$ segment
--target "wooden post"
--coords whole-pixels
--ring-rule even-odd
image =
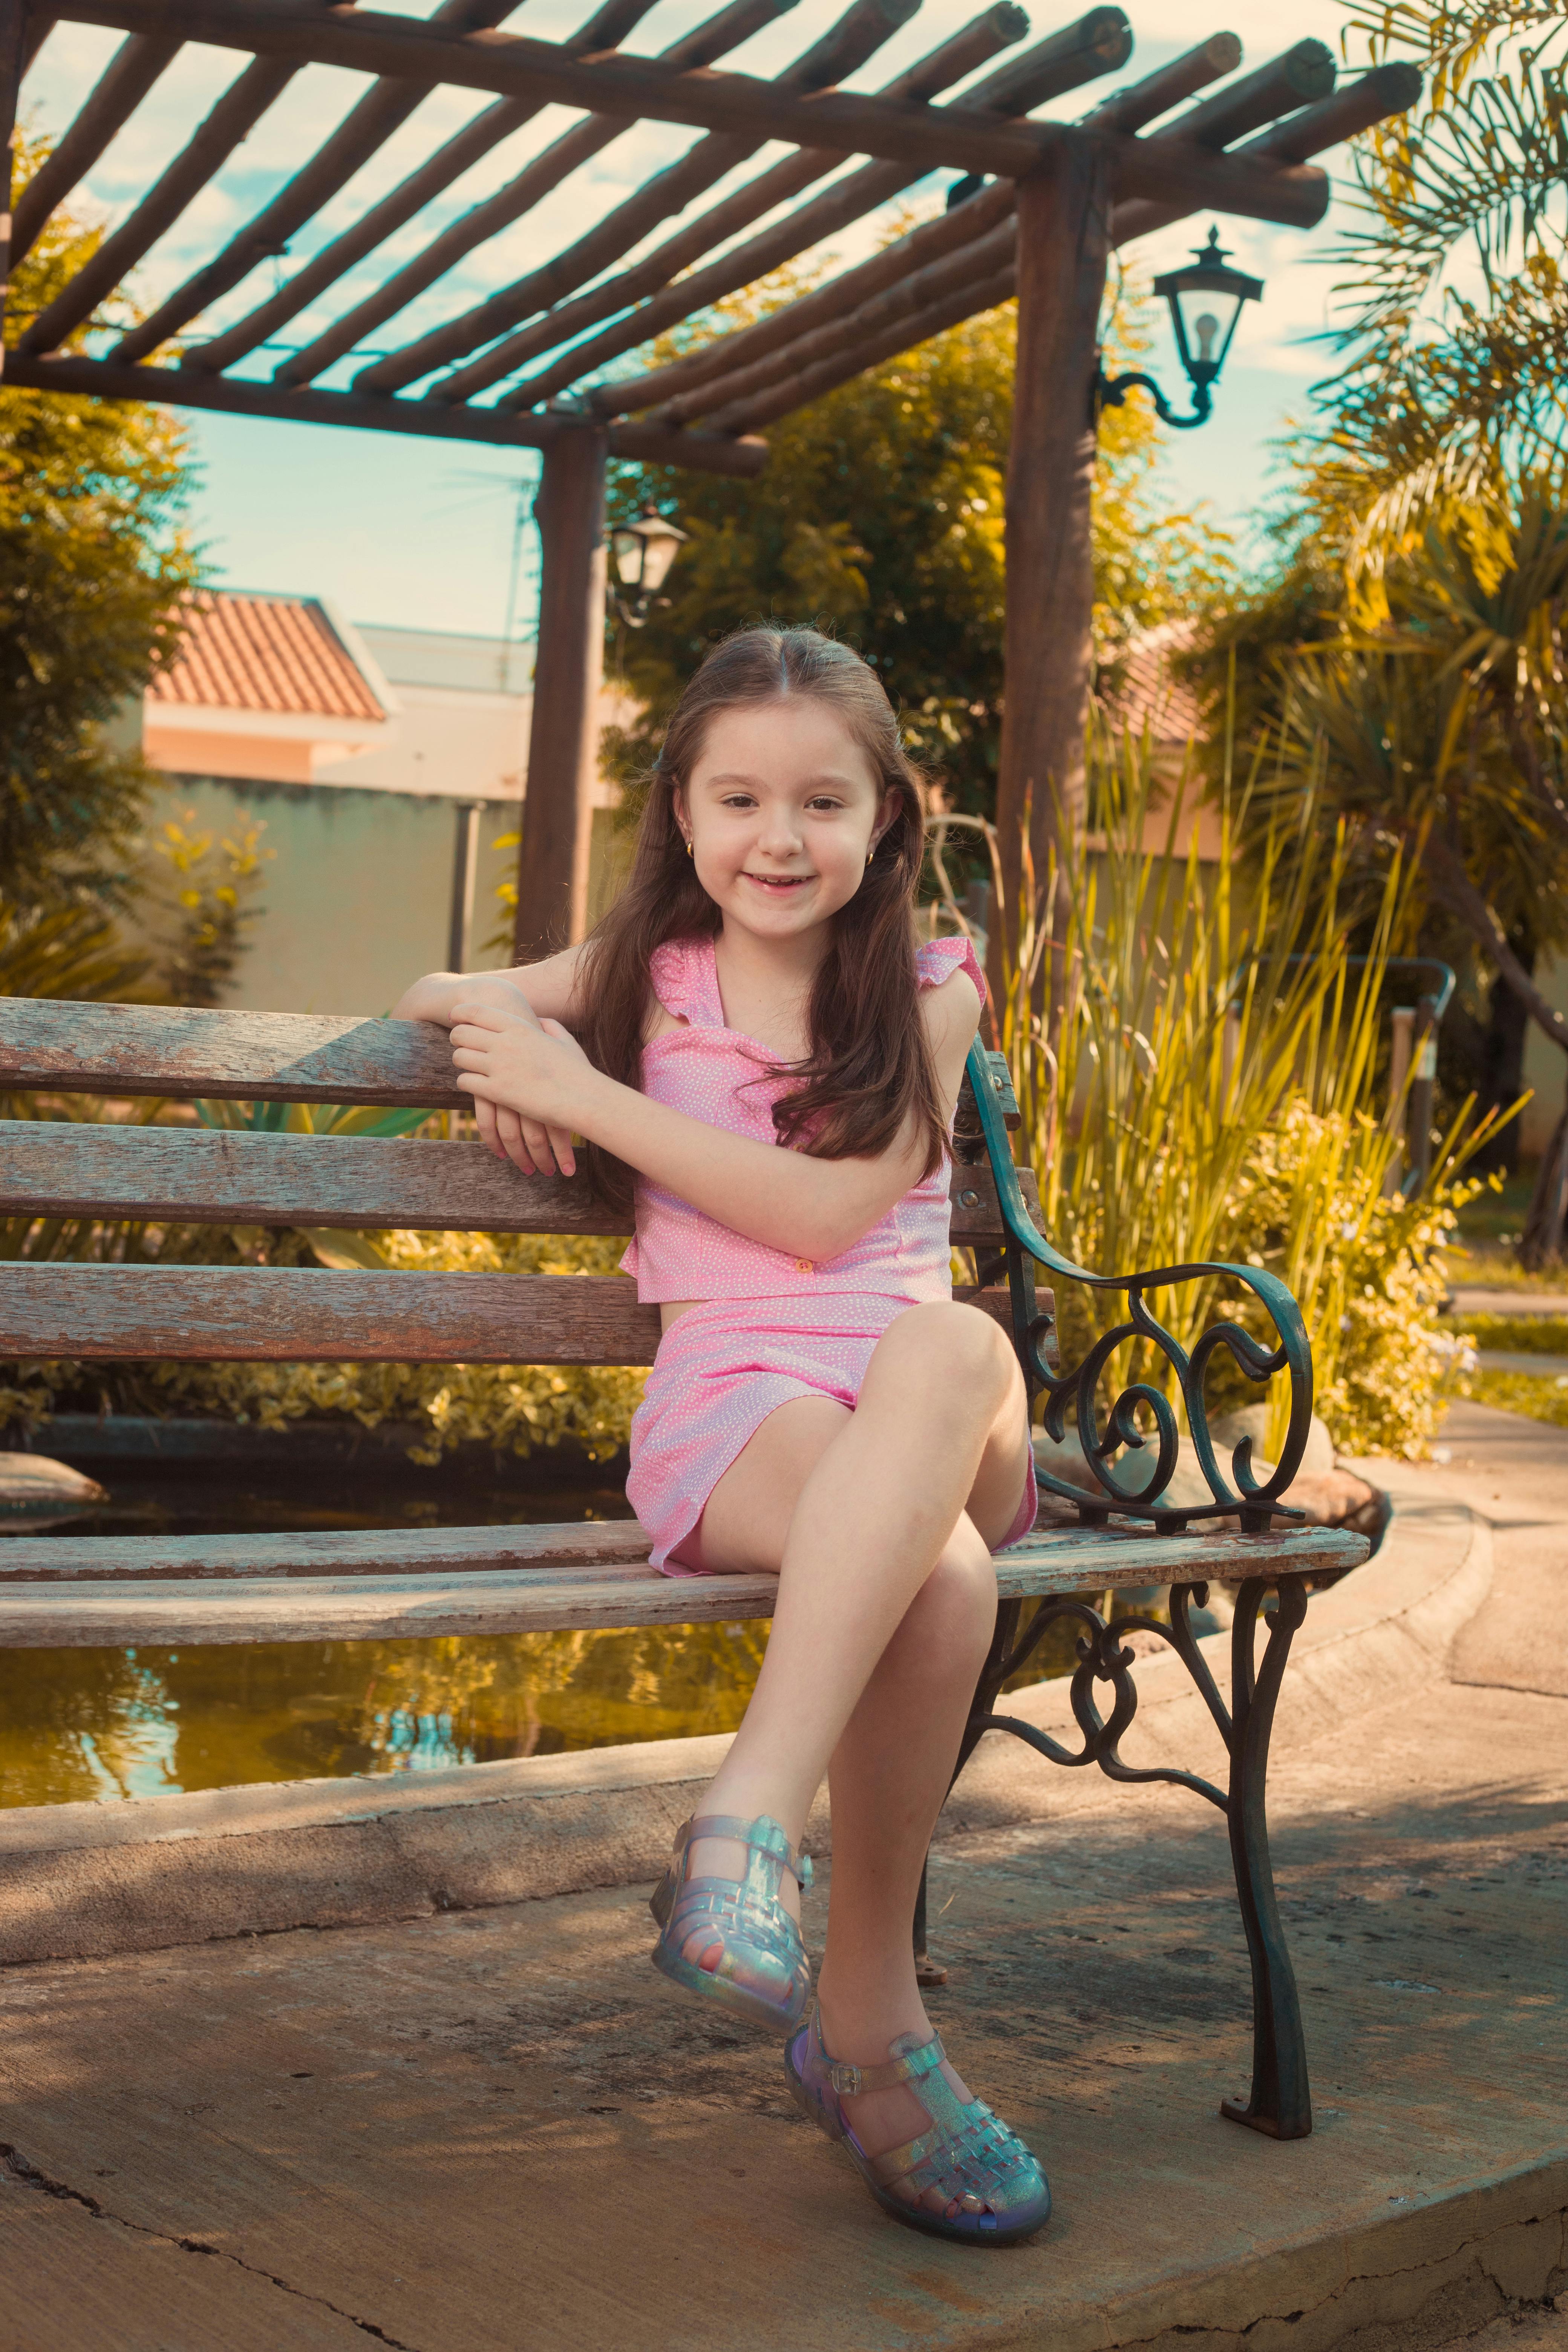
[[[486,805],[483,801],[458,802],[455,806],[455,841],[447,969],[459,972],[468,969],[477,879],[479,823]]]
[[[1017,189],[1017,346],[1005,514],[1006,606],[1005,699],[996,810],[1005,902],[993,929],[988,957],[994,1001],[1002,1012],[1004,931],[1016,938],[1026,874],[1025,829],[1032,850],[1036,890],[1041,890],[1062,830],[1082,833],[1085,793],[1084,738],[1089,695],[1093,594],[1090,515],[1097,439],[1092,398],[1108,253],[1109,194],[1103,153],[1089,141],[1072,141]],[[1047,957],[1049,1013],[1058,1015],[1067,982],[1063,961]]]
[[[4,374],[4,330],[12,246],[12,202],[15,175],[14,144],[26,30],[25,0],[0,0],[0,143],[4,152],[0,162],[0,374]]]
[[[598,714],[605,624],[606,573],[605,499],[607,435],[586,425],[558,439],[543,454],[542,484],[532,509],[542,534],[542,578],[529,757],[520,850],[515,949],[518,962],[537,960],[584,936],[586,919],[594,786],[597,772]]]

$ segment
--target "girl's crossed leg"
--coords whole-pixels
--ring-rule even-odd
[[[839,2060],[882,2064],[894,2036],[930,2032],[914,1970],[910,1927],[920,1876],[994,1624],[996,1585],[989,1550],[1012,1527],[1025,1486],[1029,1433],[1023,1380],[1006,1337],[986,1314],[962,1304],[911,1307],[878,1342],[853,1412],[826,1398],[798,1398],[773,1412],[712,1492],[700,1524],[700,1564],[710,1572],[777,1570],[781,1583],[767,1653],[746,1717],[700,1810],[742,1817],[770,1813],[796,1844],[825,1769],[828,1775],[835,1828],[827,1950],[818,1981],[825,2042]],[[858,2137],[872,2152],[900,2145],[925,2127],[925,2109],[901,2084],[844,2102]],[[742,1849],[715,1839],[696,1849],[692,1870],[732,1876],[742,1866]],[[686,1956],[701,1963],[705,1943],[695,1936]]]

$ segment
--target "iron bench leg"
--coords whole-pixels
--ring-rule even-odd
[[[1070,1766],[1099,1765],[1108,1777],[1126,1782],[1167,1781],[1191,1788],[1226,1814],[1252,1980],[1254,2038],[1252,2085],[1248,2098],[1222,2100],[1221,2115],[1279,2139],[1305,2137],[1312,2126],[1304,2038],[1296,1983],[1276,1897],[1268,1843],[1266,1804],[1267,1763],[1275,1710],[1293,1637],[1305,1619],[1308,1591],[1300,1574],[1245,1581],[1237,1596],[1232,1633],[1233,1712],[1225,1706],[1188,1622],[1189,1608],[1207,1599],[1203,1584],[1173,1586],[1169,1627],[1145,1616],[1107,1621],[1084,1600],[1062,1597],[1047,1600],[1019,1639],[1020,1602],[1004,1601],[960,1751],[955,1781],[985,1729],[1009,1730],[1054,1762]],[[1136,1693],[1121,1636],[1137,1626],[1159,1634],[1182,1656],[1227,1747],[1228,1790],[1180,1770],[1124,1765],[1117,1748],[1135,1713]],[[1074,1715],[1084,1734],[1084,1748],[1075,1753],[1027,1723],[992,1712],[1003,1684],[1021,1666],[1049,1624],[1066,1616],[1084,1626],[1070,1688]],[[926,1948],[926,1881],[922,1873],[913,1924],[917,1969],[923,1983],[942,1983],[946,1971],[931,1963]],[[1263,1660],[1255,1666],[1257,1622],[1271,1582],[1278,1589],[1278,1604],[1264,1619],[1268,1631]],[[1095,1681],[1110,1683],[1114,1695],[1110,1716],[1102,1720],[1091,1693]]]
[[[1307,1595],[1300,1577],[1280,1578],[1277,1608],[1267,1619],[1268,1639],[1261,1665],[1254,1671],[1256,1622],[1268,1585],[1264,1580],[1248,1580],[1239,1591],[1232,1632],[1233,1701],[1227,1820],[1238,1896],[1251,1968],[1254,2011],[1253,2078],[1248,2100],[1226,2099],[1220,2110],[1227,2118],[1281,2139],[1305,2137],[1311,2131],[1311,2110],[1303,2032],[1294,1973],[1277,1903],[1268,1842],[1266,1805],[1267,1766],[1274,1714],[1293,1636],[1306,1618]]]

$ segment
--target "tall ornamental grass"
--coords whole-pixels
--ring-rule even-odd
[[[1092,805],[1100,828],[1041,878],[1026,865],[1018,904],[1005,903],[994,831],[985,825],[1005,976],[998,1016],[1051,1241],[1089,1270],[1121,1274],[1207,1260],[1268,1267],[1300,1300],[1313,1346],[1318,1408],[1342,1451],[1422,1454],[1437,1423],[1446,1359],[1436,1324],[1456,1210],[1477,1188],[1460,1171],[1488,1128],[1464,1114],[1439,1144],[1426,1192],[1407,1202],[1395,1192],[1404,1106],[1385,1100],[1384,961],[1401,941],[1406,891],[1396,866],[1369,903],[1353,878],[1343,831],[1324,845],[1311,824],[1250,825],[1247,862],[1239,848],[1249,789],[1225,792],[1215,813],[1218,856],[1201,860],[1184,778],[1170,790],[1156,778],[1146,740],[1097,743]],[[1211,1276],[1150,1293],[1152,1310],[1185,1349],[1216,1320],[1237,1319],[1268,1341],[1268,1318],[1232,1281]],[[1123,1317],[1124,1300],[1060,1282],[1056,1305],[1066,1364]],[[1181,1406],[1173,1374],[1145,1341],[1128,1341],[1111,1360],[1105,1398],[1133,1378],[1151,1380]],[[1211,1414],[1259,1395],[1223,1351],[1210,1374]],[[1285,1382],[1273,1381],[1264,1452],[1277,1457],[1289,1408]],[[934,859],[952,917],[963,921],[944,879],[943,835],[963,819],[938,819]],[[1352,963],[1352,932],[1366,961]]]

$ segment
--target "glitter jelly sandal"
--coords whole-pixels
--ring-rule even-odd
[[[784,2067],[796,2103],[829,2137],[843,2143],[879,2204],[894,2218],[938,2238],[992,2247],[1013,2244],[1037,2232],[1050,2217],[1049,2185],[1033,2154],[980,2100],[961,2101],[942,2073],[943,2046],[936,2034],[923,2042],[912,2032],[891,2042],[889,2063],[863,2068],[831,2061],[822,2043],[819,2011],[785,2046]],[[931,2129],[884,2154],[871,2158],[862,2149],[843,2112],[842,2097],[889,2087],[908,2082],[931,2120]],[[910,2200],[931,2189],[962,2209],[952,2217]]]
[[[779,1823],[766,1815],[749,1822],[728,1815],[689,1819],[678,1832],[671,1862],[649,1905],[662,1932],[651,1956],[654,1966],[672,1982],[788,2035],[800,2021],[810,1994],[810,1969],[796,1923],[778,1897],[783,1873],[789,1872],[803,1890],[811,1884],[811,1861],[797,1854]],[[690,1848],[705,1838],[739,1843],[749,1850],[741,1879],[687,1876]],[[685,1957],[685,1948],[696,1935],[722,1948],[717,1968],[708,1969]]]

